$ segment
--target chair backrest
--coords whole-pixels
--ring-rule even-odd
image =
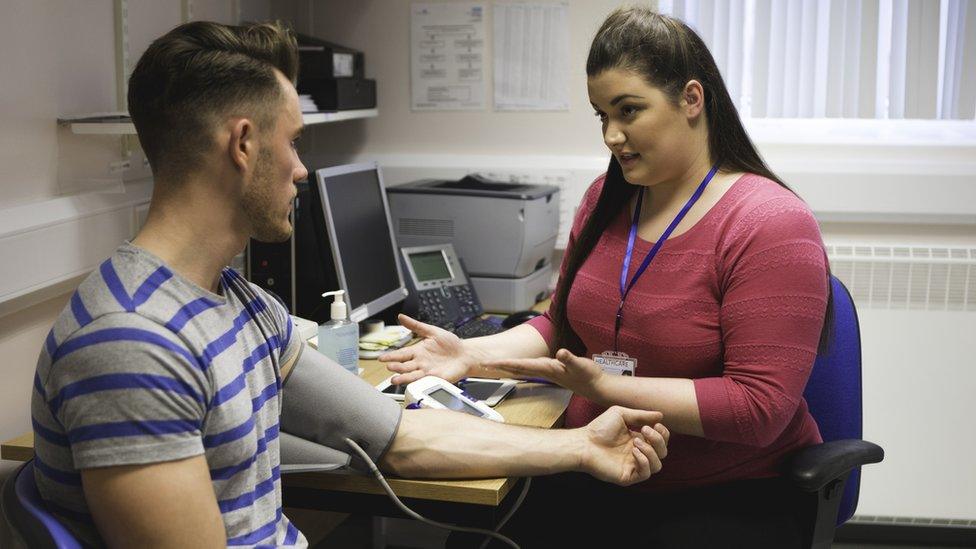
[[[824,441],[862,438],[862,405],[861,344],[858,317],[852,297],[841,281],[832,275],[831,283],[834,312],[834,321],[831,333],[831,343],[827,351],[817,356],[804,395],[811,413],[818,425]],[[837,519],[838,526],[847,521],[855,512],[858,496],[860,467],[851,472],[841,501]]]
[[[6,482],[3,488],[3,502],[4,512],[10,525],[31,548],[80,549],[81,545],[66,527],[52,514],[48,510],[35,484],[33,462],[29,461],[15,472]]]

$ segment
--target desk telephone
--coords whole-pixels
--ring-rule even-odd
[[[485,313],[474,289],[467,277],[460,259],[450,243],[441,244],[401,248],[401,261],[408,291],[403,312],[423,322],[436,325],[454,332],[462,337],[472,337],[501,332],[500,324],[478,318]]]

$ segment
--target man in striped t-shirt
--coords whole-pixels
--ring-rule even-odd
[[[421,410],[405,412],[392,400],[316,352],[306,351],[285,310],[273,299],[226,266],[252,237],[264,241],[285,241],[293,231],[288,217],[297,182],[308,176],[293,147],[303,123],[293,82],[298,69],[294,36],[277,25],[228,26],[198,21],[181,26],[154,42],[139,61],[129,81],[129,109],[154,175],[154,193],[146,225],[132,242],[123,245],[81,284],[51,330],[39,357],[32,399],[36,483],[51,510],[87,544],[126,547],[307,546],[305,539],[282,513],[279,460],[280,418],[298,405],[287,397],[303,381],[314,377],[322,388],[314,404],[321,421],[306,432],[324,433],[318,442],[348,453],[341,441],[347,437],[358,442],[382,469],[407,477],[472,477],[543,474],[576,469],[618,484],[638,483],[660,469],[668,438],[659,413],[613,408],[581,430],[549,431],[513,427],[445,411]],[[352,459],[351,466],[363,469],[362,460]]]

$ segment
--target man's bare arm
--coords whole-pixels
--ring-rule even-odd
[[[83,490],[98,529],[109,547],[194,548],[226,547],[226,535],[205,459],[202,455],[180,460],[142,465],[132,465],[87,469],[81,470]]]
[[[381,461],[380,468],[405,477],[420,478],[476,478],[514,476],[532,476],[571,471],[584,471],[601,480],[626,485],[644,480],[661,469],[661,461],[667,454],[668,431],[660,422],[663,416],[658,412],[632,410],[614,406],[588,425],[578,429],[543,429],[501,424],[450,411],[436,410],[405,411],[393,442]]]

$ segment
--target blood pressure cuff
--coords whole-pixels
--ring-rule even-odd
[[[350,438],[366,451],[374,463],[378,463],[392,442],[399,425],[402,409],[396,401],[383,395],[375,388],[305,344],[283,384],[280,431],[351,456],[350,465],[359,471],[368,471],[368,466],[349,446],[343,439]],[[287,444],[289,452],[301,444]],[[296,459],[289,455],[289,461]]]
[[[280,471],[284,473],[326,471],[330,471],[349,466],[350,462],[350,454],[327,447],[281,431],[279,435],[280,461]]]

